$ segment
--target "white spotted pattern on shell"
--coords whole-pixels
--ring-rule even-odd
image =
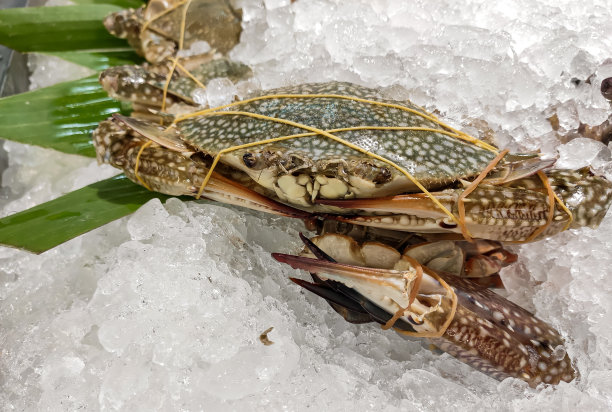
[[[441,133],[421,131],[358,130],[333,133],[338,137],[395,162],[427,185],[441,185],[466,177],[478,175],[494,158],[494,153],[453,137]],[[291,121],[323,130],[364,126],[423,127],[446,131],[436,123],[416,114],[394,108],[333,97],[311,98],[268,98],[238,105],[230,109],[248,112]],[[282,136],[304,133],[304,129],[267,120],[262,120],[239,115],[211,116],[207,115],[181,120],[176,126],[186,141],[205,152],[214,154],[221,150],[234,146]],[[321,164],[352,158],[361,158],[370,163],[379,163],[381,167],[388,167],[342,144],[325,137],[317,135],[250,149],[243,153],[265,150],[266,146],[283,151],[287,156],[291,153],[306,153],[314,163],[313,170],[325,169]],[[382,99],[377,90],[342,82],[325,83],[301,85],[265,91],[260,95],[293,94],[331,94],[356,97],[386,103],[398,104],[423,113],[422,109],[407,101],[401,102]],[[394,169],[390,173],[397,176],[400,172]]]

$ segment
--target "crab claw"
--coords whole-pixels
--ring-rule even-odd
[[[390,307],[392,312],[404,307],[409,307],[414,300],[417,288],[415,287],[419,281],[416,269],[401,271],[359,267],[304,257],[275,253],[271,256],[278,261],[289,265],[295,269],[302,269],[318,275],[321,279],[339,282],[369,297],[386,307]],[[394,306],[391,301],[395,302]]]
[[[558,233],[568,227],[576,228],[585,226],[594,227],[600,224],[612,202],[612,183],[601,177],[595,175],[587,168],[575,170],[548,170],[545,175],[559,200],[555,205],[551,222],[547,223],[550,211],[550,204],[539,177],[520,179],[503,186],[480,184],[465,200],[465,224],[473,238],[489,239],[503,241],[526,241],[537,229],[544,228],[535,239]],[[372,215],[338,216],[333,218],[343,222],[388,229],[426,233],[461,232],[461,228],[425,194],[410,194],[380,198],[339,200],[317,199],[317,204],[365,212]],[[447,210],[458,216],[458,200],[464,189],[450,189],[431,193]],[[526,186],[535,188],[527,191]]]
[[[425,194],[419,193],[415,194],[399,195],[380,198],[366,198],[337,200],[325,199],[316,199],[315,204],[335,207],[344,209],[362,211],[357,215],[346,215],[328,216],[331,219],[353,224],[395,230],[423,233],[436,233],[453,232],[459,234],[462,232],[456,223],[449,219],[448,215],[443,211]],[[447,210],[453,210],[459,194],[452,191],[432,193]],[[372,213],[371,216],[361,212]]]
[[[295,268],[304,269],[316,273],[313,277],[314,283],[292,278],[295,283],[324,298],[349,322],[358,323],[373,321],[393,327],[397,332],[408,335],[430,337],[433,344],[460,360],[499,380],[511,377],[523,379],[533,387],[541,383],[553,384],[574,379],[576,374],[563,346],[563,340],[554,329],[525,310],[471,280],[445,274],[438,275],[425,267],[421,283],[406,281],[407,273],[411,273],[412,268],[376,269],[338,263],[329,260],[345,260],[349,255],[359,254],[356,249],[351,252],[328,249],[330,241],[322,242],[316,238],[311,242],[305,242],[317,259],[280,254],[273,254],[274,258]],[[435,310],[424,316],[418,316],[417,304],[431,304],[432,300],[442,302]],[[340,246],[346,237],[337,235],[325,235],[329,237],[337,237],[336,247]],[[418,289],[414,301],[410,300],[412,288]],[[314,243],[328,243],[320,251]],[[431,327],[437,325],[439,329],[433,334]],[[361,248],[355,244],[347,244],[351,248]],[[435,324],[435,316],[444,321]],[[444,306],[444,300],[452,304]],[[450,294],[445,295],[448,287]]]
[[[360,312],[350,305],[344,303],[347,298],[358,303],[363,310],[371,315],[371,319],[415,336],[433,337],[442,335],[452,318],[456,301],[454,294],[448,285],[435,274],[408,256],[401,256],[391,269],[372,268],[325,260],[319,248],[310,242],[306,244],[319,259],[275,253],[272,255],[277,261],[288,264],[295,269],[303,269],[315,274],[317,283],[313,284],[302,281],[293,281],[323,297],[331,303],[342,306],[352,312]],[[338,237],[339,242],[343,242],[348,238]],[[347,320],[353,322],[333,305]],[[357,323],[364,323],[361,316]],[[337,256],[344,260],[350,257]]]
[[[210,170],[208,164],[197,157],[193,158],[185,151],[168,150],[157,143],[153,144],[143,136],[140,129],[128,127],[132,125],[146,124],[136,120],[125,123],[125,117],[118,116],[100,123],[99,127],[92,133],[98,159],[122,168],[127,178],[152,190],[175,196],[187,195],[196,196],[203,180]],[[312,214],[278,202],[218,173],[213,172],[202,194],[204,198],[278,215],[302,219],[312,219]],[[176,142],[175,149],[180,150],[188,148],[179,146],[180,142]],[[168,146],[168,141],[159,141]]]

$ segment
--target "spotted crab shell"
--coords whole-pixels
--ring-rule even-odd
[[[495,153],[453,136],[421,108],[408,101],[401,102],[385,99],[378,90],[341,82],[315,83],[264,91],[259,94],[273,97],[253,100],[249,99],[230,108],[244,114],[231,114],[220,111],[187,118],[178,122],[175,127],[182,139],[201,152],[214,155],[229,147],[307,132],[304,128],[264,119],[251,117],[247,114],[261,115],[321,130],[333,131],[333,135],[352,145],[390,160],[407,171],[427,188],[439,188],[477,175],[494,159]],[[305,188],[292,195],[294,203],[299,196],[307,204],[314,191],[308,187],[331,185],[329,190],[318,191],[321,196],[327,198],[371,197],[418,190],[412,181],[396,168],[348,146],[318,134],[242,149],[223,155],[222,161],[249,174],[262,185],[271,189],[284,182],[278,178],[291,179],[290,186],[298,185]],[[378,130],[356,129],[363,126],[372,127],[411,127],[415,130]],[[302,95],[303,97],[274,97],[280,95]],[[334,129],[352,128],[356,130],[334,131]]]

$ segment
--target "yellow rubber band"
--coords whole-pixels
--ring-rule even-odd
[[[473,182],[462,192],[457,201],[457,205],[459,213],[459,224],[463,237],[469,242],[473,242],[472,237],[467,228],[465,221],[466,216],[465,213],[465,199],[470,193],[474,191],[491,170],[496,166],[509,151],[507,148],[497,155]]]
[[[555,206],[555,200],[554,193],[547,176],[541,171],[537,171],[537,175],[541,180],[545,188],[546,188],[549,202],[549,210],[547,216],[547,220],[545,224],[535,229],[532,233],[523,243],[527,243],[532,241],[540,234],[549,227],[552,222],[554,214]]]
[[[437,273],[429,269],[425,266],[423,266],[424,273],[436,279],[440,284],[451,296],[451,305],[450,312],[445,321],[438,332],[427,333],[425,332],[411,332],[393,328],[397,332],[409,336],[434,338],[443,336],[454,318],[457,310],[458,298],[452,287],[447,284]]]
[[[174,72],[178,63],[177,59],[173,59],[172,62],[173,62],[171,67],[167,75],[163,90],[162,102],[161,111],[165,111],[166,105],[167,94],[168,88]],[[163,124],[163,119],[164,118],[160,119],[160,124]]]
[[[423,107],[414,103],[411,103],[414,105],[419,109],[425,114],[432,118],[439,124],[443,124],[444,123],[440,121],[437,116],[436,116],[432,113],[428,111]],[[463,132],[459,130],[455,131],[460,135],[465,136],[468,138],[475,139],[475,138],[466,133]],[[483,141],[478,139],[476,139],[485,144],[487,143]],[[497,152],[497,150],[494,151]]]
[[[408,304],[406,308],[400,308],[385,324],[380,327],[384,330],[387,330],[393,327],[399,318],[403,317],[406,311],[408,311],[416,298],[420,285],[422,281],[423,273],[423,267],[417,260],[405,255],[403,257],[408,260],[411,265],[415,267],[416,273],[416,278],[412,286],[412,290],[410,291]]]
[[[456,134],[442,130],[432,128],[405,126],[356,126],[352,127],[331,129],[327,129],[324,131],[331,133],[335,133],[348,131],[369,130],[379,130],[402,131],[425,131],[434,132],[450,136],[451,137],[456,137]],[[251,147],[274,142],[293,139],[293,138],[310,137],[318,135],[320,133],[312,132],[306,132],[297,134],[284,136],[248,143],[240,146],[240,148]],[[234,148],[232,147],[228,148],[229,149]]]
[[[563,231],[568,229],[573,221],[573,215],[572,213],[554,191],[551,186],[548,178],[543,171],[538,171],[537,173],[546,189],[549,197],[549,212],[547,218],[547,222],[543,225],[535,229],[533,233],[524,241],[519,241],[507,242],[510,243],[515,243],[519,244],[531,242],[551,224],[554,217],[554,206],[557,202],[561,208],[568,216],[568,222],[562,230]]]
[[[177,65],[180,65],[176,58],[171,58],[172,64],[171,68],[166,78],[163,90],[162,103],[161,112],[165,111],[166,105],[167,93],[169,84],[176,69]],[[186,20],[186,16],[187,12],[192,0],[185,0],[178,5],[185,4],[181,17],[180,33],[180,37],[179,41],[178,50],[182,50],[184,42],[184,36]],[[189,72],[185,68],[181,66],[183,70],[187,73]],[[164,118],[160,119],[160,124],[163,124],[163,119]]]
[[[570,226],[574,219],[573,214],[560,198],[559,198],[557,194],[553,192],[553,195],[558,203],[562,209],[568,216],[568,222],[562,231],[568,230]]]
[[[151,191],[153,190],[141,179],[138,172],[140,163],[140,158],[145,148],[146,148],[152,144],[154,142],[151,140],[149,140],[142,145],[139,150],[136,158],[134,170],[134,174],[136,178],[141,184],[143,186],[147,189]]]
[[[206,86],[202,83],[194,76],[182,65],[178,61],[178,60],[174,58],[170,58],[170,60],[176,63],[176,67],[178,67],[180,71],[184,73],[186,75],[198,85],[198,87],[203,88],[201,89],[206,89]]]
[[[186,18],[187,12],[192,0],[187,0],[181,17],[180,36],[178,50],[182,50],[183,48],[184,42],[184,38],[186,22]]]

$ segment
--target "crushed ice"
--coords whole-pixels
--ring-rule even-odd
[[[287,279],[296,272],[271,260],[270,252],[296,252],[300,223],[206,202],[182,202],[173,198],[164,204],[153,200],[131,216],[112,223],[39,256],[4,248],[0,249],[1,388],[0,402],[6,410],[281,410],[447,410],[451,408],[483,410],[611,410],[612,404],[612,284],[609,280],[612,216],[608,215],[598,230],[572,230],[549,240],[520,248],[520,261],[503,273],[510,298],[557,327],[567,339],[566,348],[581,374],[579,381],[532,390],[519,380],[497,382],[445,355],[434,354],[418,341],[410,341],[371,325],[350,326],[317,297],[302,292]],[[612,8],[604,1],[561,1],[459,2],[336,1],[242,0],[245,31],[231,56],[252,66],[257,77],[249,83],[221,83],[201,98],[220,101],[258,87],[268,88],[304,82],[343,80],[386,89],[389,96],[409,96],[415,103],[440,110],[454,124],[469,131],[475,118],[485,120],[502,146],[560,154],[559,164],[572,168],[589,164],[603,173],[612,173],[609,147],[580,139],[562,145],[547,118],[556,112],[562,132],[576,128],[580,122],[595,125],[605,120],[611,109],[597,90],[602,79],[610,75]],[[11,165],[4,173],[0,204],[2,215],[21,210],[115,172],[83,159],[7,142]],[[32,82],[41,86],[61,79],[47,70],[55,62],[39,59]],[[258,336],[272,325],[271,346],[262,345]]]

